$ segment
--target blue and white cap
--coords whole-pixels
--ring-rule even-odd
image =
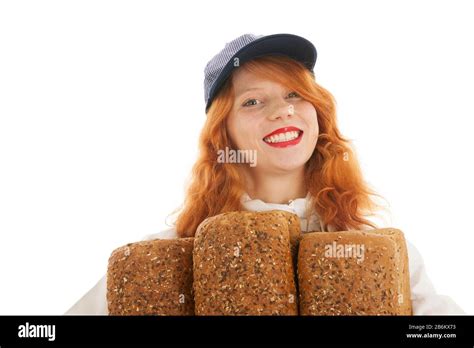
[[[214,98],[233,71],[233,69],[254,58],[267,55],[285,55],[302,63],[312,72],[317,58],[317,52],[315,46],[305,38],[291,34],[276,34],[267,36],[250,34],[244,34],[230,42],[226,43],[224,48],[208,62],[204,70],[205,77],[204,82],[204,87],[206,108],[205,111],[207,112]]]

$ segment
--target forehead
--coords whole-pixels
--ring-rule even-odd
[[[255,74],[250,71],[244,67],[240,67],[232,73],[232,82],[236,96],[242,93],[251,88],[267,88],[278,86],[283,87],[278,83]]]

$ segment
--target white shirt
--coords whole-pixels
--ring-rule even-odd
[[[412,306],[414,315],[433,315],[466,314],[450,297],[438,294],[433,285],[426,272],[423,260],[418,250],[409,242],[405,236],[408,252]],[[248,211],[265,211],[277,209],[294,213],[299,216],[301,223],[301,227],[302,233],[313,231],[336,231],[331,225],[326,227],[319,219],[317,215],[311,215],[309,218],[305,216],[305,211],[306,205],[309,201],[309,194],[304,198],[298,198],[291,201],[287,204],[266,203],[258,199],[251,199],[247,194],[243,194],[241,201],[244,207]],[[108,315],[106,295],[106,275],[104,275],[92,289],[91,289],[64,314]],[[143,240],[164,239],[173,239],[178,237],[175,228],[171,228],[160,232],[145,236]]]

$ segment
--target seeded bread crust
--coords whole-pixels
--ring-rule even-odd
[[[393,228],[376,229],[367,231],[312,232],[302,234],[298,216],[280,209],[262,212],[250,212],[246,211],[225,213],[205,219],[198,227],[195,238],[186,238],[145,241],[128,244],[114,250],[109,259],[107,274],[107,302],[110,315],[298,315],[350,315],[412,315],[407,249],[403,232]],[[338,245],[364,245],[363,262],[349,255],[342,257],[326,254],[326,247],[334,242]]]
[[[400,258],[401,266],[398,270],[402,272],[401,281],[401,286],[403,288],[398,290],[403,294],[404,301],[400,304],[400,311],[405,315],[413,315],[412,309],[411,294],[410,282],[409,263],[407,246],[405,238],[403,233],[401,230],[393,228],[383,228],[381,229],[376,229],[372,230],[373,233],[377,233],[383,235],[385,235],[394,240],[397,246],[397,252]]]
[[[195,315],[297,315],[298,311],[294,269],[291,253],[290,239],[297,243],[300,221],[292,217],[289,223],[288,213],[282,211],[250,212],[245,211],[225,213],[204,220],[197,228],[193,254]]]
[[[299,301],[300,315],[412,315],[408,265],[408,258],[404,236],[400,230],[391,228],[366,231],[311,232],[304,235],[300,242],[298,258]],[[328,249],[335,252],[334,243],[338,246],[364,246],[364,256],[362,262],[360,258],[352,257],[355,253],[353,249],[342,257],[336,253],[328,253]]]
[[[194,238],[180,238],[171,240],[159,239],[130,243],[114,250],[109,258],[107,274],[107,299],[109,315],[194,315],[194,302],[192,290],[193,277],[192,272],[192,254]]]

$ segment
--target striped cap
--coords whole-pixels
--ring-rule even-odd
[[[301,62],[312,72],[317,58],[317,52],[315,47],[311,42],[304,38],[291,34],[276,34],[267,36],[248,34],[244,34],[230,42],[226,43],[224,48],[209,61],[204,70],[205,77],[204,82],[205,101],[206,105],[205,111],[207,112],[214,98],[218,93],[220,89],[236,67],[240,66],[251,59],[266,55],[284,55]]]

